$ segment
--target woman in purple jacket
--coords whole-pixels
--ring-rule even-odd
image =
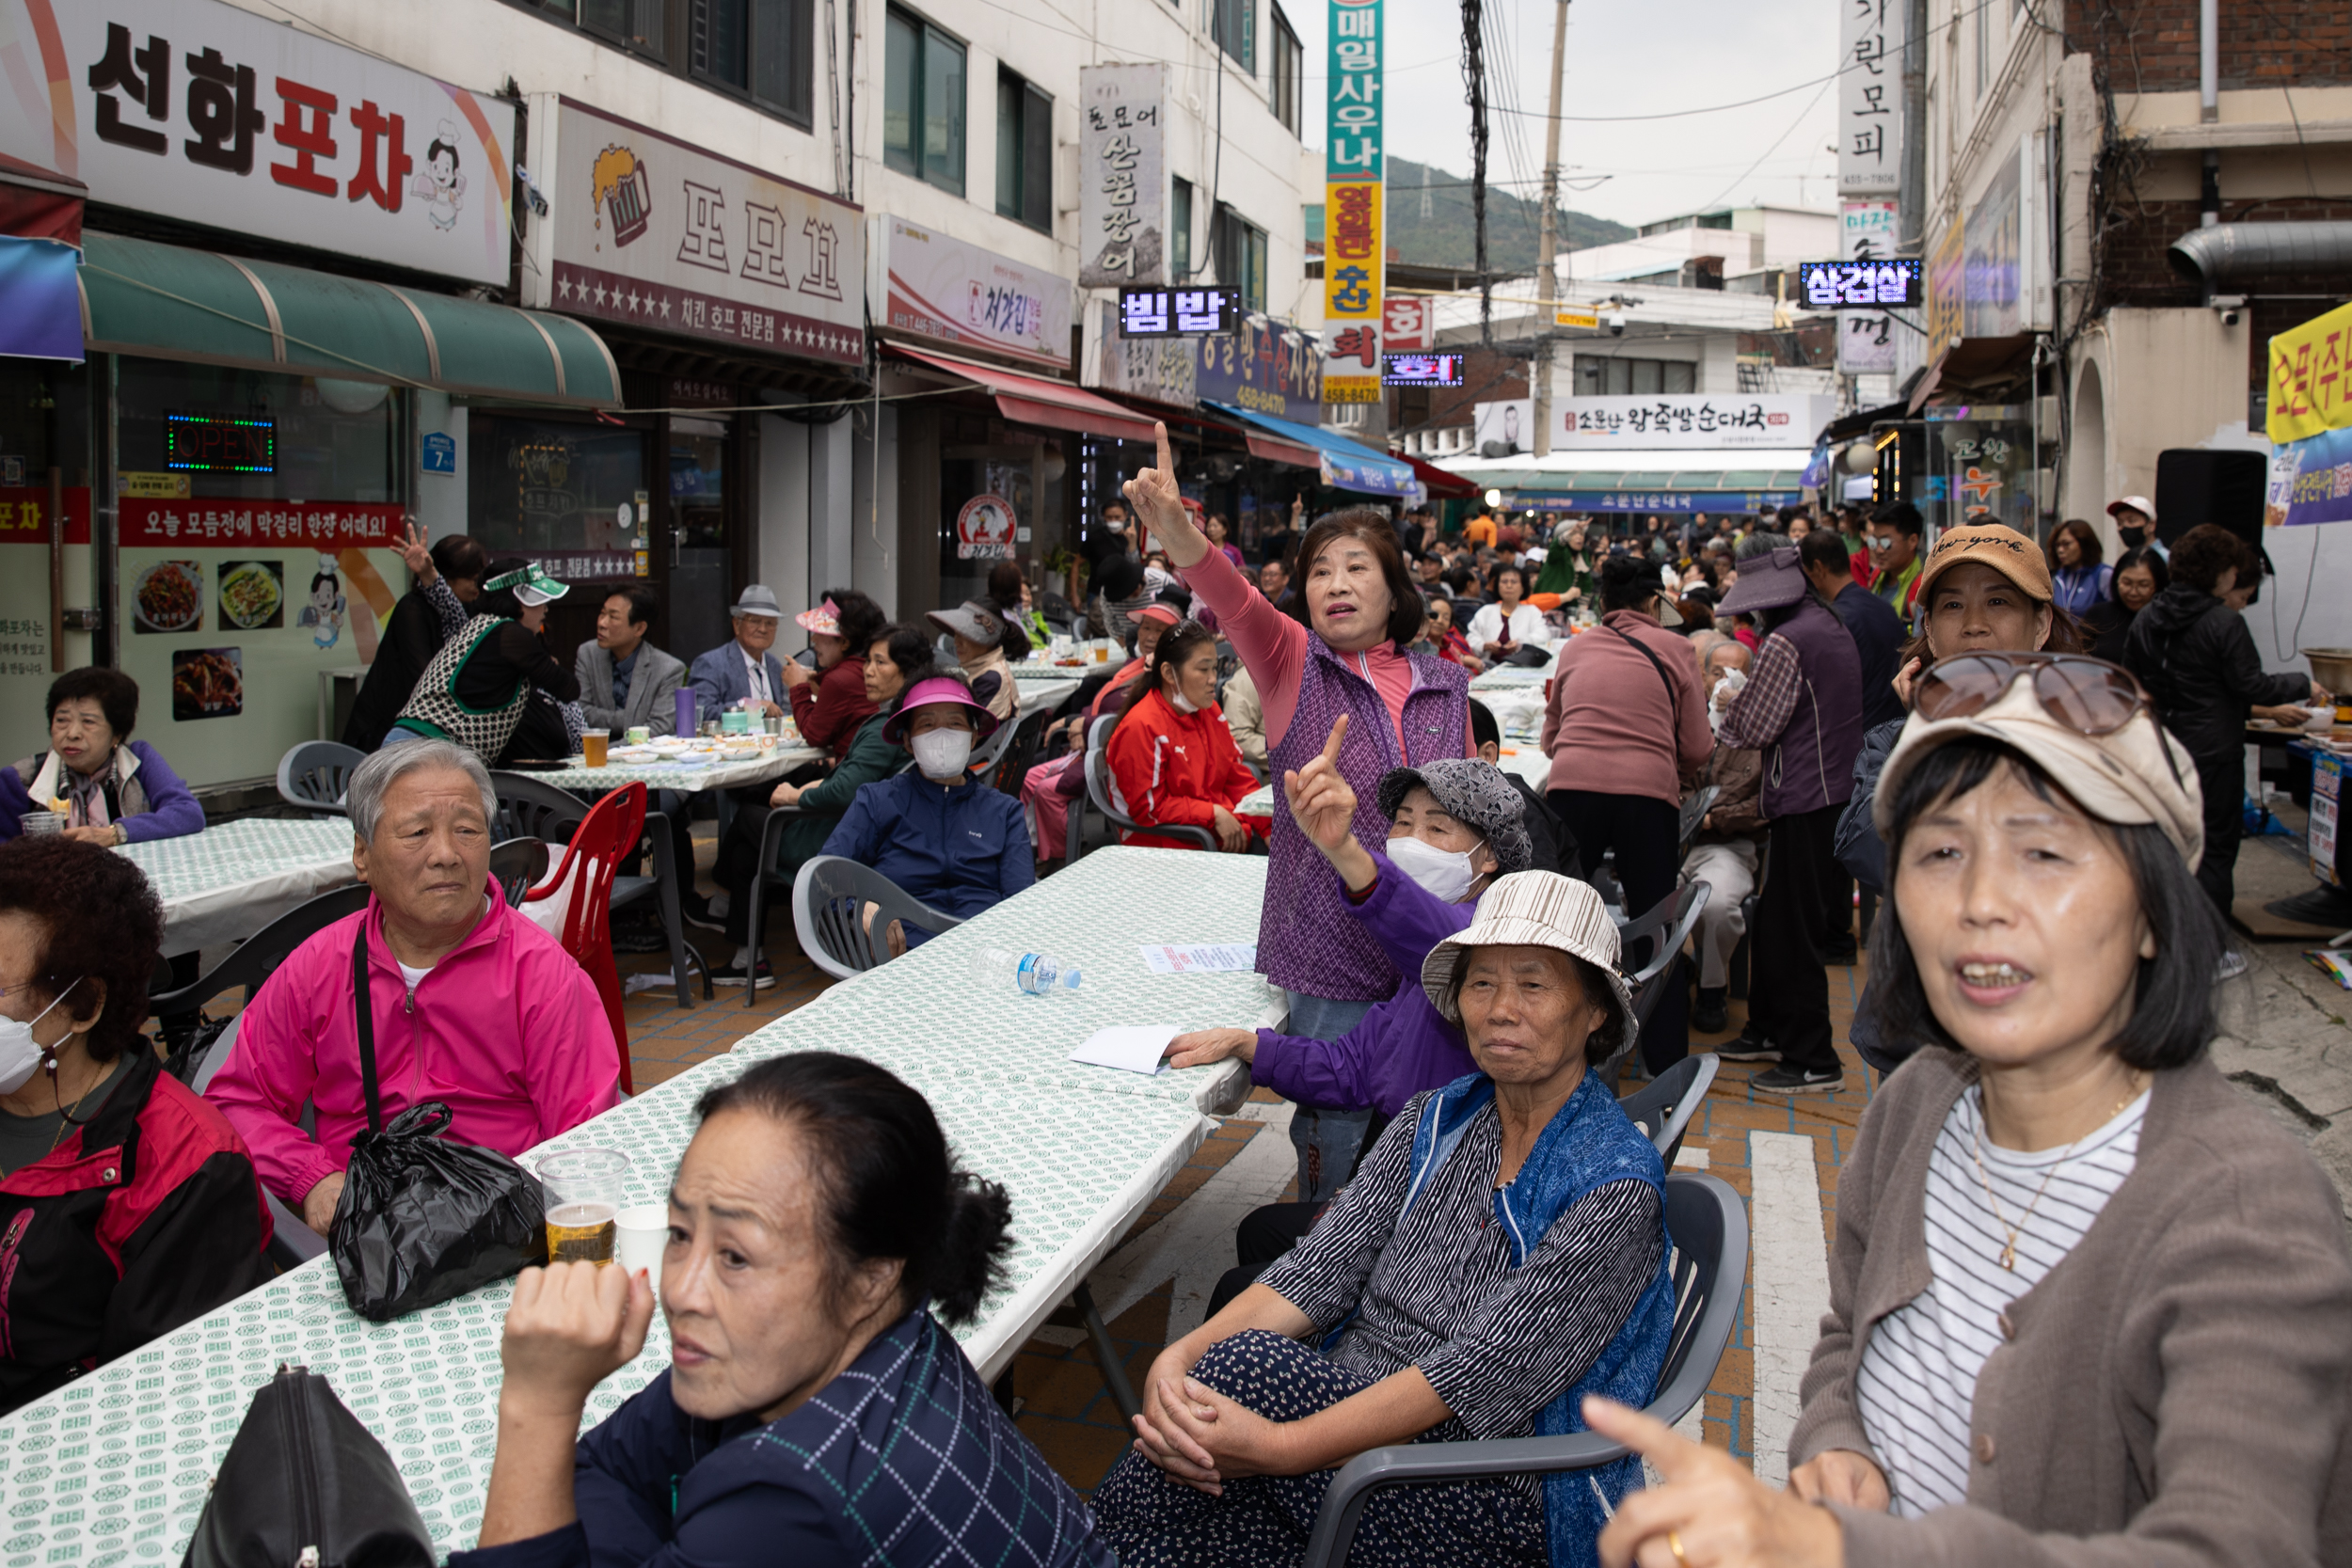
[[[1330,1040],[1244,1028],[1209,1029],[1177,1036],[1167,1049],[1174,1067],[1192,1067],[1237,1057],[1250,1065],[1252,1081],[1305,1107],[1373,1114],[1362,1148],[1368,1151],[1387,1124],[1413,1096],[1478,1071],[1459,1027],[1446,1021],[1430,1001],[1417,975],[1430,950],[1470,925],[1478,897],[1496,878],[1529,868],[1533,848],[1523,822],[1523,798],[1493,765],[1472,759],[1445,759],[1388,772],[1377,786],[1376,804],[1390,824],[1385,855],[1365,850],[1350,830],[1358,801],[1337,761],[1347,721],[1342,718],[1326,750],[1287,785],[1294,817],[1339,876],[1343,905],[1406,977],[1391,999],[1376,1004],[1348,1033]],[[1212,1299],[1212,1316],[1308,1232],[1327,1204],[1306,1201],[1264,1206],[1248,1216],[1236,1231],[1237,1267],[1223,1276]]]
[[[48,690],[49,750],[0,771],[0,842],[19,836],[24,813],[62,810],[68,818],[62,832],[70,839],[107,846],[180,836],[202,831],[203,811],[185,785],[149,743],[129,739],[137,717],[139,689],[135,679],[114,669],[86,667],[60,674]]]

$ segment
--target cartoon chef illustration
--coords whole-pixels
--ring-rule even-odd
[[[340,640],[345,609],[337,559],[334,555],[323,553],[318,556],[317,569],[311,580],[308,604],[298,614],[297,625],[313,628],[313,643],[321,650],[332,649]]]
[[[438,122],[435,139],[428,145],[425,166],[412,177],[411,193],[423,200],[428,217],[439,230],[453,230],[458,221],[466,186],[465,176],[458,171],[460,133],[453,123],[444,119]]]

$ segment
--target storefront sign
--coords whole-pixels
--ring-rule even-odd
[[[889,215],[874,217],[877,264],[886,281],[887,328],[900,334],[930,339],[941,345],[981,349],[1059,371],[1066,370],[1073,293],[1069,281],[1047,269],[1033,267]]]
[[[1017,525],[1013,503],[1005,497],[990,494],[969,499],[959,511],[956,524],[957,556],[960,560],[1009,560],[1013,558]]]
[[[2327,312],[2270,339],[2265,431],[2274,443],[2299,442],[2334,429],[2352,426],[2352,304]]]
[[[399,549],[405,513],[402,505],[388,503],[312,501],[236,501],[207,499],[179,501],[124,498],[118,499],[119,537],[123,547],[183,545],[272,545],[324,551],[374,548]]]
[[[1531,451],[1534,414],[1532,398],[1483,402],[1473,404],[1473,449],[1481,454],[1502,456]],[[1489,447],[1499,447],[1502,450],[1489,452]]]
[[[1838,189],[1842,195],[1891,194],[1899,188],[1903,127],[1900,78],[1906,11],[1901,0],[1840,0],[1841,10],[1838,106]]]
[[[1953,224],[1945,230],[1932,254],[1928,270],[1928,339],[1924,352],[1931,361],[1963,337],[1965,287],[1963,225]]]
[[[429,474],[453,476],[456,471],[456,445],[453,436],[441,432],[427,432],[421,436],[421,471]]]
[[[1384,92],[1382,0],[1328,0],[1329,88],[1327,140],[1325,287],[1325,358],[1320,395],[1326,404],[1379,402],[1385,277],[1383,117]]]
[[[1836,398],[1807,394],[1703,395],[1667,394],[1652,396],[1590,396],[1566,398],[1555,413],[1552,450],[1717,448],[1801,449],[1810,447],[1818,432],[1836,415]]]
[[[1979,199],[1970,211],[1963,226],[1963,311],[1961,335],[1971,339],[2012,336],[2023,330],[2020,290],[2022,205],[2018,158],[2013,150],[1995,164],[1995,172]]]
[[[0,0],[0,28],[12,64],[0,95],[0,152],[86,182],[92,201],[184,221],[246,238],[273,240],[483,283],[504,284],[509,275],[508,212],[516,119],[514,105],[432,78],[251,11],[206,0]]]
[[[1201,351],[1196,341],[1178,339],[1127,339],[1120,334],[1116,301],[1089,301],[1085,321],[1087,337],[1082,351],[1081,384],[1089,388],[1114,391],[1189,410],[1198,398],[1197,370]]]
[[[1166,179],[1163,150],[1167,69],[1165,63],[1083,65],[1080,77],[1080,287],[1166,283]]]
[[[2352,425],[2283,444],[2275,449],[2270,468],[2265,520],[2271,527],[2352,521]],[[2331,315],[2352,314],[2350,306]]]
[[[1837,369],[1841,374],[1888,373],[1898,369],[1895,332],[1912,328],[1900,325],[1883,309],[1847,311],[1837,319]],[[1898,204],[1890,200],[1851,200],[1841,203],[1840,258],[1855,262],[1868,262],[1893,256],[1898,245]],[[1908,263],[1914,270],[1912,304],[1923,303],[1924,279],[1917,261]]]
[[[1385,351],[1428,350],[1435,347],[1434,301],[1426,298],[1388,296],[1383,303],[1383,342]]]
[[[526,305],[779,356],[854,366],[864,362],[864,226],[860,208],[565,98],[536,94],[532,101],[532,163],[553,169],[550,216],[530,224],[526,244],[534,264],[523,268]]]
[[[1298,328],[1276,322],[1261,313],[1245,316],[1238,331],[1224,337],[1200,340],[1196,386],[1200,400],[1218,402],[1311,424],[1320,422],[1323,359],[1312,339]]]

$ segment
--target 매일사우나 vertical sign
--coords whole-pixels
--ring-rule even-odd
[[[1385,272],[1382,107],[1384,99],[1382,0],[1329,0],[1329,67],[1325,237],[1325,364],[1322,386],[1325,404],[1379,402]]]
[[[1164,63],[1089,65],[1081,68],[1081,197],[1080,286],[1088,288],[1169,282],[1166,275],[1166,181],[1163,147],[1167,69]]]

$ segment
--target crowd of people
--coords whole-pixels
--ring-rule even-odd
[[[2214,526],[2158,545],[2145,497],[2115,505],[2116,561],[2086,522],[2037,541],[1982,519],[1934,535],[1909,504],[1689,521],[1476,518],[1448,536],[1426,515],[1348,507],[1242,539],[1181,489],[1166,439],[1097,531],[1084,603],[1045,600],[1011,562],[977,597],[901,621],[847,586],[793,613],[805,654],[775,651],[787,607],[754,584],[733,605],[731,640],[687,661],[654,645],[658,601],[633,583],[612,588],[567,672],[540,632],[564,584],[461,540],[408,541],[413,577],[347,733],[367,744],[345,798],[367,907],[310,935],[245,1001],[232,1049],[199,1089],[172,1075],[142,1028],[163,943],[161,906],[118,845],[200,830],[201,807],[136,728],[139,689],[117,671],[70,671],[50,689],[48,747],[1,776],[0,905],[0,1411],[38,1397],[262,1283],[276,1213],[330,1233],[369,1118],[440,1101],[453,1139],[516,1156],[617,1103],[620,1056],[592,980],[490,878],[495,765],[515,747],[552,746],[742,709],[793,721],[823,760],[739,798],[691,918],[735,944],[722,982],[773,984],[745,924],[751,885],[823,854],[852,858],[956,921],[1016,897],[1062,851],[1061,819],[1093,775],[1130,845],[1267,857],[1258,966],[1288,1001],[1281,1027],[1199,1027],[1168,1044],[1173,1068],[1232,1060],[1295,1107],[1296,1197],[1249,1213],[1205,1319],[1150,1365],[1131,1449],[1084,1501],[1001,1410],[951,1336],[1001,1279],[1014,1216],[1004,1190],[961,1166],[923,1096],[878,1065],[823,1051],[771,1058],[704,1095],[674,1178],[661,1279],[575,1262],[524,1271],[506,1314],[495,1466],[469,1568],[704,1560],[767,1555],[1151,1565],[1296,1562],[1337,1466],[1372,1448],[1594,1431],[1629,1452],[1594,1470],[1385,1489],[1364,1508],[1352,1561],[1770,1568],[1891,1561],[2319,1563],[2352,1492],[2352,1266],[2335,1189],[2297,1141],[2226,1085],[2210,1057],[2239,832],[2245,722],[2328,697],[2306,676],[2265,673],[2239,612],[2262,581],[2259,553]],[[1843,1086],[1828,974],[1858,959],[1857,891],[1879,910],[1851,1042],[1883,1078],[1843,1158],[1829,1292],[1781,1487],[1645,1416],[1676,1335],[1663,1157],[1608,1088],[1628,1057],[1661,1072],[1708,1034],[1757,1093],[1824,1095]],[[975,764],[1020,710],[1013,663],[1086,628],[1124,645],[1045,725],[1024,779]],[[668,1319],[670,1368],[583,1435],[590,1392],[642,1349],[656,1309]],[[1512,719],[1545,767],[1502,768],[1505,727],[1470,681],[1499,664],[1547,670]],[[1707,890],[1686,962],[1629,950],[1621,930],[1696,885]],[[874,936],[896,958],[939,934],[903,918]],[[1733,965],[1745,961],[1747,1021],[1729,1036]]]

